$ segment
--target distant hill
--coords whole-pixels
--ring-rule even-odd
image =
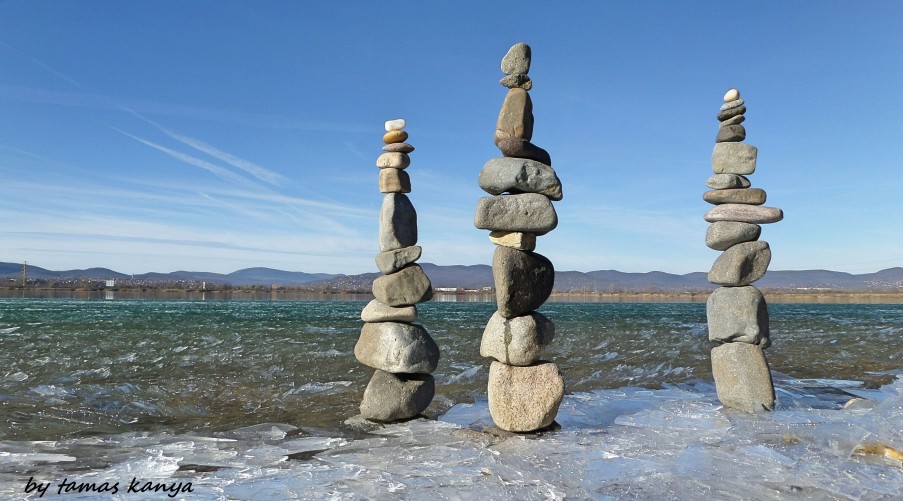
[[[228,274],[204,272],[178,271],[167,273],[147,273],[131,276],[104,268],[77,270],[54,271],[28,265],[28,277],[43,279],[130,279],[161,282],[190,281],[237,285],[257,285],[308,286],[320,289],[355,290],[367,290],[380,273],[371,273],[352,275],[294,272],[258,267],[239,270]],[[555,290],[561,292],[606,292],[656,290],[664,292],[695,291],[711,290],[717,287],[707,282],[706,273],[696,272],[681,275],[655,271],[644,273],[627,273],[614,270],[599,270],[590,272],[556,271]],[[755,286],[765,289],[895,290],[903,289],[903,268],[895,267],[872,273],[858,275],[827,270],[769,271]],[[492,268],[487,265],[464,265],[442,266],[429,263],[420,263],[434,287],[450,287],[472,289],[493,286]],[[22,264],[0,262],[0,279],[19,278]]]

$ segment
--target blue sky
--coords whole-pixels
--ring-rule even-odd
[[[747,142],[759,147],[758,169],[750,181],[768,192],[768,205],[783,208],[785,219],[762,230],[773,251],[772,269],[831,269],[860,273],[903,265],[903,172],[903,2],[868,2],[354,2],[102,1],[44,2],[4,0],[0,10],[0,261],[27,262],[54,270],[106,266],[127,273],[185,270],[224,272],[257,266],[309,272],[358,273],[376,271],[379,155],[384,121],[404,116],[415,152],[411,154],[412,201],[418,210],[422,261],[448,265],[490,263],[494,245],[472,223],[481,166],[499,153],[491,138],[506,89],[498,84],[500,59],[514,42],[524,41],[533,48],[534,143],[548,150],[564,187],[558,229],[539,239],[537,251],[549,257],[559,270],[707,271],[718,253],[705,247],[704,193],[723,92],[737,86],[747,103]]]

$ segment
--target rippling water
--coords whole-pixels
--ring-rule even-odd
[[[48,299],[0,299],[0,413],[0,437],[9,456],[13,444],[76,441],[138,433],[160,436],[227,433],[268,422],[317,431],[339,441],[342,420],[355,414],[371,370],[359,366],[351,353],[362,324],[358,315],[366,302],[312,301],[107,301]],[[706,385],[710,378],[704,304],[548,303],[540,310],[555,322],[558,331],[546,357],[560,364],[569,394],[578,396],[625,387],[670,391],[670,385]],[[865,381],[864,389],[890,384],[903,365],[903,305],[865,305],[777,304],[769,306],[773,345],[767,352],[772,368],[788,378],[839,381]],[[439,417],[454,405],[478,402],[485,396],[488,363],[479,357],[479,342],[484,324],[494,310],[494,303],[430,303],[419,306],[419,320],[438,342],[443,355],[436,373],[437,394],[426,415]],[[81,465],[89,470],[97,456]]]

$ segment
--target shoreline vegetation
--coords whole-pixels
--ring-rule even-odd
[[[226,286],[202,287],[200,283],[195,286],[174,286],[167,284],[124,287],[108,287],[82,284],[77,286],[54,286],[36,285],[0,286],[0,297],[61,297],[67,297],[139,299],[154,299],[158,298],[177,299],[321,300],[366,301],[372,298],[370,291],[326,289],[292,286]],[[762,291],[768,303],[876,304],[903,304],[903,291],[889,290],[872,291],[831,289],[817,290],[767,290]],[[549,302],[673,303],[704,303],[712,291],[663,291],[654,289],[644,291],[590,292],[556,291],[551,294]],[[447,291],[435,290],[432,301],[447,302],[491,302],[496,299],[492,290],[472,291]]]

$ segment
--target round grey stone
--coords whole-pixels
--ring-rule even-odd
[[[750,187],[751,184],[748,178],[744,176],[735,174],[714,174],[706,181],[706,186],[713,189],[723,189],[746,188]]]
[[[543,195],[532,193],[479,198],[475,214],[474,223],[477,228],[495,231],[522,232],[542,235],[554,230],[558,223],[557,215],[549,198]]]
[[[478,178],[478,184],[486,192],[495,195],[508,192],[513,194],[528,193],[538,193],[556,201],[562,199],[562,187],[560,181],[552,167],[534,160],[522,158],[496,157],[489,160],[484,166]]]
[[[769,322],[767,304],[763,295],[758,289],[752,286],[742,287],[721,287],[717,289],[709,296],[706,306],[709,339],[717,343],[740,342],[757,345],[764,349],[768,348],[771,344],[769,336]]]
[[[704,216],[705,221],[709,222],[726,221],[736,221],[757,224],[765,224],[777,222],[783,220],[783,211],[779,208],[742,204],[721,204],[709,210]]]
[[[370,367],[393,373],[418,373],[429,374],[435,370],[439,359],[439,348],[422,325],[393,322],[381,322],[379,323],[365,323],[353,352],[359,362]]]
[[[717,258],[708,274],[708,281],[715,284],[726,286],[743,286],[748,285],[764,276],[771,259],[770,247],[766,241],[753,241],[737,244],[727,249]]]
[[[551,294],[554,283],[555,274],[553,265],[547,258],[535,252],[523,251],[497,245],[493,259],[493,275],[495,283],[498,314],[502,317],[509,319],[527,314],[539,308]]]
[[[376,264],[381,273],[387,275],[396,272],[402,268],[414,262],[421,257],[422,248],[419,246],[412,246],[399,249],[378,253],[375,258]]]
[[[715,250],[724,251],[737,244],[757,240],[761,233],[761,226],[749,223],[732,221],[720,221],[711,224],[706,233],[706,245]]]
[[[417,217],[415,209],[406,195],[399,193],[389,193],[384,196],[380,214],[379,227],[380,250],[384,252],[399,249],[405,247],[414,246],[417,242]]]
[[[383,303],[393,307],[406,306],[427,301],[432,297],[433,292],[431,282],[420,266],[416,264],[411,264],[394,273],[378,277],[373,281],[372,292],[376,299]]]
[[[763,351],[757,346],[745,343],[725,343],[711,350],[712,369],[718,397],[724,406],[749,413],[767,412],[773,410],[775,405],[775,394],[770,371]]]
[[[395,421],[412,418],[422,413],[429,405],[435,393],[435,382],[432,375],[424,374],[393,374],[377,369],[366,388],[360,408],[361,414],[365,419],[383,422]]]
[[[515,44],[510,48],[502,59],[501,64],[501,68],[502,72],[508,75],[513,74],[528,74],[531,62],[531,49],[529,45],[520,42]]]
[[[742,106],[745,104],[744,100],[742,98],[727,102],[721,105],[720,111],[724,111]]]
[[[481,342],[480,353],[482,357],[492,358],[509,365],[526,366],[539,360],[545,348],[554,338],[555,330],[554,323],[543,315],[537,312],[532,312],[527,315],[506,319],[496,312],[490,319],[484,330]]]
[[[703,198],[706,202],[717,205],[729,203],[753,205],[760,205],[766,202],[766,192],[759,188],[741,188],[739,189],[727,189],[707,191],[703,194]]]
[[[739,142],[745,140],[746,136],[745,128],[741,125],[730,125],[728,126],[720,127],[716,139],[716,143],[727,142]]]
[[[732,125],[739,125],[745,121],[745,115],[737,115],[735,116],[720,122],[720,127],[726,127]]]

